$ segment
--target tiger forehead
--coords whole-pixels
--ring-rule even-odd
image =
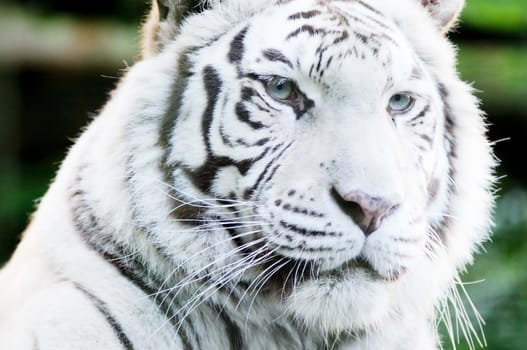
[[[288,34],[286,39],[291,39],[303,33],[307,33],[310,35],[323,35],[332,34],[338,36],[335,40],[335,44],[350,37],[350,32],[361,39],[368,36],[364,33],[368,33],[372,36],[383,37],[396,43],[394,36],[394,30],[389,21],[380,11],[360,0],[354,0],[352,1],[318,1],[312,5],[310,9],[301,10],[288,15],[286,20],[294,22],[301,22],[301,26],[297,28],[292,32]],[[316,20],[323,22],[323,27],[317,27]]]
[[[253,28],[256,33],[263,32],[261,26],[268,27],[265,36],[257,35],[260,40],[252,40],[260,43],[260,58],[270,61],[284,64],[290,68],[309,72],[309,77],[322,83],[323,76],[329,74],[329,69],[336,64],[340,66],[347,61],[364,61],[373,58],[370,62],[381,65],[387,70],[392,62],[393,49],[400,49],[400,32],[395,24],[385,16],[382,12],[359,0],[339,1],[291,1],[289,6],[282,5],[271,10],[261,23]],[[274,27],[268,24],[278,21]]]
[[[284,29],[277,31],[270,28],[272,40],[283,38],[282,45],[295,47],[295,40],[300,46],[307,38],[312,46],[315,41],[319,43],[315,54],[322,55],[331,49],[333,55],[337,54],[338,58],[354,57],[363,59],[372,55],[376,58],[381,58],[380,51],[390,46],[396,48],[400,46],[398,40],[399,32],[396,27],[382,12],[359,0],[341,1],[317,1],[309,3],[290,1],[295,4],[290,7],[281,6],[263,22],[263,26],[269,27],[269,23],[276,21],[286,21]],[[285,63],[291,66],[290,62],[285,59],[287,50],[283,51],[281,55],[276,54],[276,47],[268,47],[263,49],[263,56],[268,59]],[[388,64],[386,54],[383,57]],[[266,45],[273,45],[272,42]],[[280,27],[277,22],[276,27]]]

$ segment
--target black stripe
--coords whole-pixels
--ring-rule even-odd
[[[281,166],[281,164],[277,164],[271,172],[269,176],[265,179],[261,185],[262,190],[274,177],[278,170]]]
[[[308,216],[314,217],[321,218],[325,217],[325,215],[316,211],[307,209],[308,208],[301,208],[296,206],[292,206],[292,205],[287,203],[282,206],[282,200],[278,200],[274,202],[277,207],[281,206],[283,210],[292,212],[298,214],[302,214]]]
[[[326,68],[327,70],[330,66],[332,62],[334,57],[332,56],[331,55],[326,64]]]
[[[293,65],[291,61],[282,53],[279,51],[275,49],[268,49],[263,51],[263,54],[265,58],[269,60],[274,62],[277,61],[282,62],[286,64],[292,69],[293,69]]]
[[[303,240],[296,245],[292,246],[281,245],[277,246],[279,250],[292,251],[298,251],[311,253],[330,252],[339,253],[351,249],[349,245],[345,248],[334,249],[333,247],[307,247],[307,241]],[[275,235],[279,236],[282,234],[279,232],[274,232]]]
[[[317,51],[319,52],[319,56],[318,61],[316,67],[316,71],[319,72],[320,72],[323,58],[324,54],[329,48],[330,47],[326,47]]]
[[[320,35],[320,34],[324,35],[328,32],[324,29],[320,28],[315,28],[311,25],[303,25],[303,26],[297,29],[291,33],[286,37],[286,40],[288,40],[296,37],[303,33],[307,33],[311,36]]]
[[[310,10],[312,11],[301,12],[291,15],[288,18],[288,20],[309,19],[315,17],[322,14],[323,13],[318,10]]]
[[[260,139],[254,142],[251,142],[245,139],[239,138],[235,140],[231,139],[227,133],[225,131],[225,126],[222,124],[219,131],[223,143],[233,148],[237,146],[238,145],[248,147],[263,146],[267,144],[267,143],[271,141],[271,139],[267,137],[265,138]]]
[[[263,189],[274,177],[277,172],[281,167],[281,164],[277,164],[273,169],[270,174],[263,182],[261,185],[261,189]]]
[[[114,333],[119,340],[124,349],[129,350],[133,350],[134,346],[124,331],[122,327],[112,314],[107,304],[78,283],[72,282],[75,288],[81,292],[88,297],[88,298],[94,305],[103,316],[112,329]]]
[[[443,216],[443,219],[436,231],[438,232],[443,243],[446,244],[450,241],[445,238],[452,221],[452,216],[451,199],[457,191],[456,188],[456,172],[454,164],[455,160],[457,157],[457,147],[455,137],[455,129],[457,128],[451,108],[448,102],[449,93],[444,84],[438,81],[438,88],[443,104],[443,112],[445,120],[444,129],[445,127],[445,139],[447,142],[448,147],[447,154],[449,167],[448,174],[449,179],[454,179],[451,181],[447,181],[447,204],[446,215]]]
[[[335,45],[339,43],[344,41],[349,38],[349,34],[348,31],[344,30],[341,35],[340,37],[336,38],[333,42],[334,46]]]
[[[311,78],[313,76],[313,72],[315,67],[315,64],[311,64],[311,66],[309,72],[309,77]]]
[[[280,159],[286,150],[291,146],[293,142],[290,143],[290,144],[286,146],[283,150],[268,163],[256,181],[250,189],[246,189],[244,193],[244,197],[245,199],[249,199],[250,197],[254,192],[260,185],[261,181],[262,182],[269,171],[269,170],[274,164],[276,162]],[[277,151],[282,145],[281,143],[280,145],[276,146],[272,151],[273,153]]]
[[[423,134],[417,133],[415,134],[429,145],[431,146],[433,141],[432,137],[426,134]]]
[[[266,113],[271,114],[271,110],[267,108],[266,108],[258,103],[254,102],[253,101],[253,105],[259,110]]]
[[[256,130],[261,129],[265,126],[261,122],[253,121],[251,119],[251,115],[247,108],[246,109],[244,102],[246,101],[239,101],[241,102],[236,103],[235,110],[236,115],[239,121],[240,121],[248,125],[253,129]],[[242,95],[242,100],[244,97],[244,95],[243,97]],[[243,95],[243,91],[242,94]]]
[[[360,40],[363,44],[367,44],[368,42],[368,36],[365,35],[356,31],[354,31],[354,34],[356,38]]]
[[[270,142],[271,140],[271,138],[267,137],[262,139],[261,139],[257,141],[253,144],[250,144],[250,146],[263,146]]]
[[[206,145],[207,152],[212,154],[212,149],[210,141],[210,132],[213,119],[214,110],[220,93],[222,88],[222,82],[220,78],[219,73],[211,66],[209,65],[204,68],[203,73],[203,81],[205,90],[207,94],[207,105],[202,117],[202,135]]]
[[[243,29],[236,35],[231,43],[230,48],[228,55],[229,62],[230,62],[236,65],[239,65],[243,57],[244,52],[245,48],[244,40],[250,26],[248,26]]]
[[[182,325],[178,327],[178,335],[182,341],[184,350],[191,350],[202,349],[200,339],[196,332],[190,315],[185,318],[185,327]],[[172,324],[179,324],[179,318],[175,318],[171,317]],[[178,311],[180,310],[179,305],[175,305]],[[191,345],[191,340],[195,341],[194,342],[195,346]]]
[[[173,183],[172,178],[173,165],[167,163],[172,150],[171,139],[177,116],[184,100],[184,95],[188,88],[189,78],[193,75],[191,71],[193,64],[191,61],[191,55],[199,48],[192,47],[183,51],[183,52],[177,61],[177,75],[174,80],[172,88],[172,95],[170,99],[170,104],[165,112],[161,127],[159,142],[164,151],[161,167],[164,171],[165,179],[167,183]]]
[[[230,349],[235,350],[248,349],[244,341],[240,327],[230,318],[222,308],[217,305],[214,305],[214,309],[220,316],[224,324],[228,339],[230,343]]]
[[[378,10],[374,8],[370,5],[361,0],[353,0],[357,3],[371,11],[378,15],[382,17],[384,17],[384,14]]]
[[[266,147],[257,157],[253,159],[253,162],[257,162],[264,158],[270,151],[271,149],[270,147]]]
[[[292,231],[303,236],[312,237],[318,237],[318,236],[322,237],[327,236],[335,237],[340,236],[339,233],[332,231],[327,231],[309,230],[290,223],[285,222],[284,220],[280,220],[280,225],[284,228],[288,230]]]
[[[430,110],[430,105],[426,105],[417,115],[407,122],[409,124],[413,126],[417,125],[415,122],[424,117]]]

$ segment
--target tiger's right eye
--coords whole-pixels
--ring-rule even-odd
[[[295,96],[295,86],[294,82],[288,79],[283,78],[279,77],[273,77],[266,82],[266,89],[268,94],[272,97],[278,100],[285,101],[292,100]]]
[[[388,108],[391,112],[396,113],[402,113],[406,112],[411,109],[414,104],[415,100],[410,94],[406,93],[397,93],[392,96],[389,101]]]

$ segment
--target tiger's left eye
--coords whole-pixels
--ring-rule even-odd
[[[415,101],[415,100],[411,95],[404,93],[399,93],[392,96],[389,101],[388,107],[391,112],[400,113],[406,112],[406,111],[410,110],[413,105]]]
[[[283,78],[278,77],[274,77],[268,81],[266,85],[266,88],[269,95],[278,100],[289,100],[294,98],[295,92],[295,85],[293,81]]]

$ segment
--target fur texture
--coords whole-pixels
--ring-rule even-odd
[[[445,304],[455,295],[458,274],[489,235],[493,158],[478,102],[456,73],[454,49],[444,35],[457,18],[461,1],[377,0],[231,0],[203,2],[156,1],[144,30],[143,59],[129,70],[103,110],[72,147],[55,180],[42,201],[14,256],[0,273],[0,345],[2,349],[414,349],[438,349],[437,321],[446,318]],[[470,344],[483,341],[470,323],[464,325]],[[460,303],[454,305],[462,320],[464,316]]]

